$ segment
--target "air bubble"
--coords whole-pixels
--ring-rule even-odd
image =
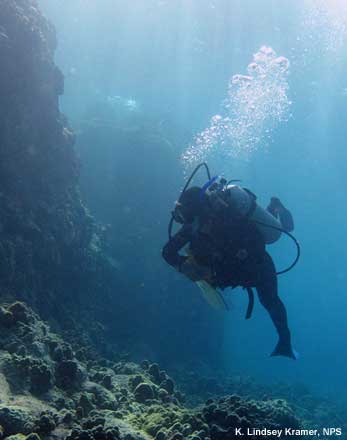
[[[189,146],[182,156],[183,163],[189,167],[202,160],[206,160],[210,154],[225,155],[231,157],[248,157],[261,146],[265,148],[271,138],[273,131],[280,122],[288,120],[290,116],[289,110],[291,103],[288,97],[288,82],[289,60],[283,56],[277,56],[274,50],[270,47],[262,46],[258,52],[253,56],[253,60],[248,66],[248,75],[237,74],[232,76],[228,88],[227,97],[223,102],[223,112],[212,117],[209,126],[195,137],[193,145]]]

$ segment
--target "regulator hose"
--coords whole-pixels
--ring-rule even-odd
[[[204,162],[200,164],[194,169],[186,183],[180,195],[180,199],[189,186],[195,175],[198,171],[200,168],[205,167],[208,178],[208,180],[211,180],[211,176],[209,168],[206,162]]]
[[[297,263],[301,255],[301,248],[299,243],[297,239],[290,233],[282,228],[270,225],[259,221],[253,220],[254,223],[279,231],[291,238],[295,245],[297,250],[297,254],[294,260],[291,265],[286,268],[286,269],[276,272],[277,275],[280,275],[289,272]]]

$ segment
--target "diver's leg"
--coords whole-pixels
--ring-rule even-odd
[[[267,310],[274,324],[279,336],[279,341],[272,355],[272,356],[281,355],[297,359],[291,347],[291,338],[287,320],[287,313],[284,305],[278,295],[277,278],[275,267],[271,257],[266,253],[263,264],[259,268],[256,287],[259,299],[261,303]]]

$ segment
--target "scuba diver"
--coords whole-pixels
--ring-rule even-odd
[[[277,331],[279,340],[271,356],[285,356],[297,360],[297,354],[292,347],[290,331],[288,326],[286,309],[278,295],[277,274],[287,272],[296,264],[300,254],[300,249],[296,240],[290,233],[294,228],[293,218],[290,212],[278,198],[272,197],[269,205],[266,210],[257,204],[255,195],[249,190],[221,179],[217,176],[211,179],[208,167],[204,162],[196,168],[176,203],[169,226],[169,240],[163,249],[162,254],[165,261],[179,272],[198,284],[203,282],[217,294],[217,288],[222,289],[240,286],[247,290],[249,297],[249,303],[246,319],[250,318],[254,300],[252,287],[256,289],[260,302],[268,312]],[[277,241],[283,231],[295,241],[298,251],[297,259],[288,269],[276,273],[274,262],[266,250],[266,245]],[[203,166],[206,168],[209,180],[203,187],[188,187],[197,170]],[[171,234],[173,222],[183,225],[175,235]],[[185,248],[185,255],[179,252]]]

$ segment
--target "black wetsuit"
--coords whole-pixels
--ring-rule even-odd
[[[277,330],[281,343],[290,346],[290,332],[288,327],[286,310],[278,295],[278,291],[276,270],[271,256],[266,252],[264,239],[254,223],[246,220],[231,220],[227,217],[210,215],[206,218],[199,218],[196,225],[184,225],[163,248],[163,258],[178,271],[188,256],[179,255],[179,251],[187,244],[197,263],[212,268],[213,278],[212,284],[223,289],[230,286],[255,287],[261,304],[266,308]],[[280,219],[285,230],[292,230],[294,226],[290,212],[284,209]]]

